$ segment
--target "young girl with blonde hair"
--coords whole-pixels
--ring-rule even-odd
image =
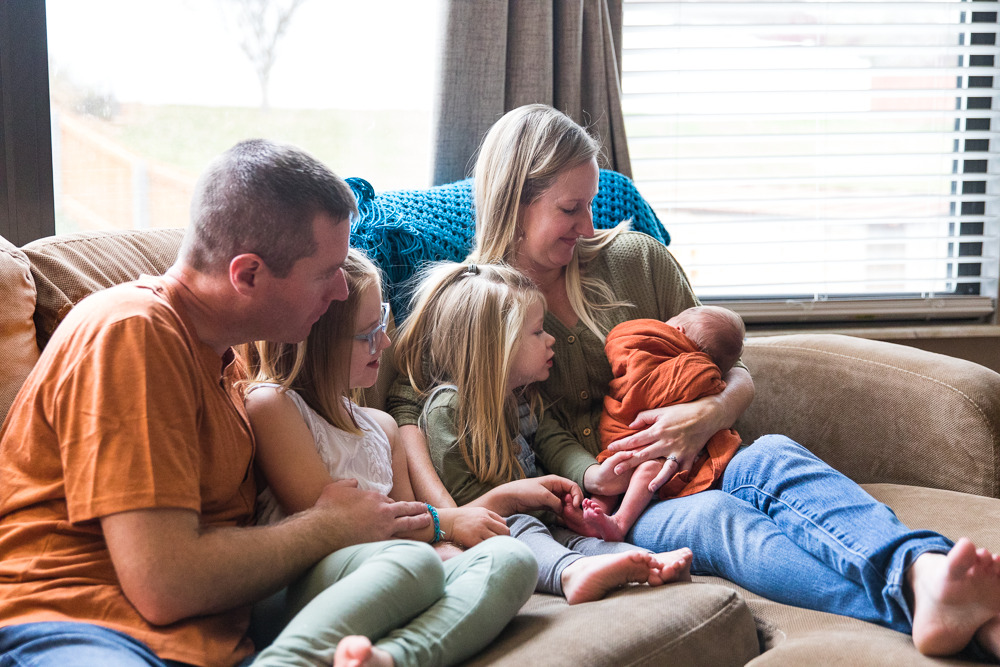
[[[287,589],[287,594],[270,601],[290,623],[256,661],[261,665],[452,665],[469,657],[493,640],[531,594],[535,577],[535,562],[526,548],[509,538],[501,517],[484,508],[438,509],[426,506],[434,521],[426,528],[401,536],[407,539],[360,544],[335,551]],[[358,406],[348,394],[375,384],[381,352],[387,347],[388,304],[384,303],[377,267],[356,250],[351,250],[344,267],[350,294],[345,301],[335,301],[314,326],[306,342],[295,345],[258,342],[242,351],[251,376],[245,402],[257,443],[256,462],[268,485],[258,497],[258,523],[271,524],[314,505],[330,482],[350,485],[394,501],[414,501],[405,457],[394,421],[387,414]],[[461,521],[477,523],[484,542],[444,562],[427,543],[437,543]],[[344,524],[352,520],[349,506],[344,508]]]
[[[447,491],[458,505],[469,503],[503,485],[539,474],[531,444],[544,410],[534,384],[547,378],[552,362],[552,337],[543,330],[544,299],[531,280],[506,265],[441,263],[426,271],[413,301],[414,307],[397,342],[397,365],[414,388],[427,396],[422,421],[432,462]],[[511,535],[526,542],[540,563],[537,591],[564,595],[571,604],[602,598],[609,590],[630,582],[658,584],[688,578],[691,554],[687,549],[660,555],[632,546],[584,537],[563,528],[548,529],[540,520],[524,513],[507,517]],[[580,491],[566,495],[560,513],[580,514]]]

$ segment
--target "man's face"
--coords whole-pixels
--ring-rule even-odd
[[[347,220],[336,222],[325,214],[318,214],[313,222],[313,232],[318,248],[311,256],[298,260],[285,278],[272,278],[273,289],[268,293],[263,315],[267,322],[269,332],[266,339],[276,342],[297,343],[307,338],[313,324],[325,313],[332,301],[346,299],[348,292],[345,276],[342,268],[348,254],[350,225]]]

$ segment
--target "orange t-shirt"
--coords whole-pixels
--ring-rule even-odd
[[[174,290],[183,288],[170,278],[149,278],[101,291],[81,301],[58,328],[14,402],[0,436],[0,626],[43,621],[84,621],[121,631],[147,644],[161,658],[208,666],[230,667],[253,651],[247,636],[249,608],[185,620],[168,626],[152,626],[142,618],[121,591],[98,518],[123,511],[154,508],[185,508],[199,512],[203,526],[243,526],[252,522],[256,490],[252,466],[254,444],[242,402],[232,387],[232,352],[222,357],[199,339]]]

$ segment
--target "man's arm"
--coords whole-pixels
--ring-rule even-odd
[[[124,512],[101,517],[101,524],[114,566],[125,595],[145,619],[155,625],[165,625],[190,617],[221,612],[258,601],[281,588],[329,553],[350,545],[389,539],[395,534],[428,526],[430,518],[423,503],[396,503],[381,495],[339,483],[326,486],[316,506],[272,526],[202,529],[197,512],[184,509],[155,509]]]

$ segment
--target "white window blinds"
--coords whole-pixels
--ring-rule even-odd
[[[997,2],[801,2],[648,2],[626,0],[623,45],[623,102],[635,181],[672,236],[671,248],[688,273],[700,297],[745,301],[735,307],[749,319],[978,317],[991,312],[997,291],[998,256],[997,103],[994,99]]]

